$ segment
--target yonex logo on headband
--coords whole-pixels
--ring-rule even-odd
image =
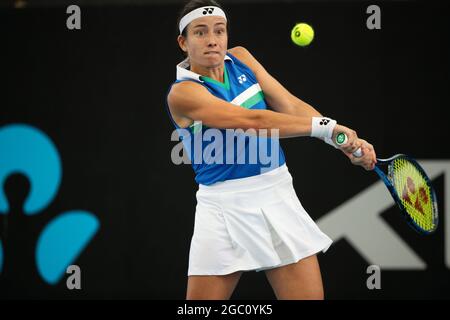
[[[221,8],[213,6],[214,7],[202,7],[195,9],[192,11],[188,13],[180,20],[179,27],[180,35],[189,23],[198,18],[200,18],[207,15],[212,16],[220,16],[227,20],[224,12]]]

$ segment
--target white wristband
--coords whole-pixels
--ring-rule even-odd
[[[311,136],[314,137],[323,138],[327,138],[331,139],[332,137],[333,131],[337,123],[336,121],[326,117],[312,117],[312,121]]]

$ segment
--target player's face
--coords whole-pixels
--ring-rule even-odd
[[[195,19],[187,27],[187,37],[184,42],[184,49],[189,55],[190,59],[201,65],[210,66],[220,65],[223,61],[227,48],[228,34],[227,36],[226,20],[222,17],[212,16]]]

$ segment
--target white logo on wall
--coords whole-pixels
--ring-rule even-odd
[[[75,29],[80,30],[81,28],[81,10],[79,6],[75,5],[71,5],[67,7],[66,12],[68,14],[72,14],[67,18],[66,23],[66,25],[69,30],[73,30]]]
[[[66,279],[66,285],[69,290],[71,290],[75,289],[80,290],[81,288],[81,270],[79,266],[77,265],[71,265],[67,267],[66,272],[66,273],[71,275]]]
[[[366,285],[369,290],[377,289],[377,290],[381,289],[381,270],[379,266],[377,265],[371,265],[367,267],[366,273],[370,275],[366,281]]]
[[[371,5],[367,7],[366,12],[368,14],[372,14],[367,18],[366,22],[366,25],[369,30],[380,29],[381,29],[381,10],[379,6],[375,5]]]
[[[344,238],[370,265],[377,265],[384,269],[398,270],[425,270],[427,265],[415,252],[379,215],[384,211],[395,205],[383,182],[378,181],[316,221],[319,227],[336,242]],[[443,199],[438,199],[439,203],[446,205],[440,213],[440,220],[445,222],[438,227],[444,229],[445,264],[450,269],[450,160],[424,160],[419,162],[432,180],[444,173],[444,194]]]

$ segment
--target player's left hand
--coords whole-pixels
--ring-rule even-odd
[[[362,155],[361,157],[355,157],[352,153],[348,153],[344,151],[343,151],[347,156],[351,160],[352,164],[362,166],[365,170],[369,171],[374,169],[376,162],[377,164],[376,154],[373,145],[362,139],[358,138],[358,144],[361,143],[361,147]]]

